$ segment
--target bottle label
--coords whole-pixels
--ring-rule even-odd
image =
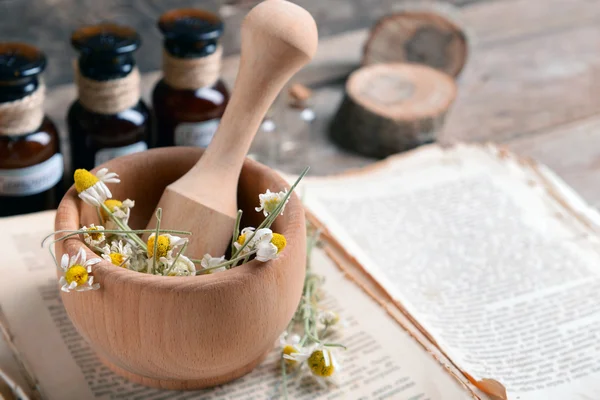
[[[175,130],[175,145],[182,146],[207,147],[211,141],[219,125],[220,118],[214,119],[197,123],[180,123]]]
[[[39,164],[28,167],[16,169],[0,169],[0,195],[5,196],[25,196],[37,194],[43,192],[52,188],[62,179],[64,170],[63,159],[62,154],[55,154],[49,159]]]
[[[147,150],[148,148],[146,143],[142,141],[129,145],[121,147],[112,148],[108,148],[102,149],[97,151],[95,157],[95,167],[117,157],[122,156],[133,153],[140,152]]]

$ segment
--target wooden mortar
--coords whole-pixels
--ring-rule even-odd
[[[287,237],[287,245],[277,259],[264,263],[255,260],[229,271],[192,277],[167,277],[150,275],[121,268],[104,261],[93,267],[94,282],[100,283],[100,290],[81,292],[61,293],[63,303],[70,318],[81,335],[86,339],[109,368],[128,379],[141,384],[166,389],[197,389],[222,384],[247,374],[264,359],[288,324],[298,305],[304,281],[306,256],[306,238],[304,213],[300,200],[293,193],[283,215],[276,219],[271,229]],[[144,229],[165,187],[185,173],[198,161],[203,149],[176,147],[151,150],[111,160],[102,166],[120,175],[121,183],[108,185],[115,199],[129,198],[136,201],[129,225],[134,229]],[[243,165],[238,191],[238,205],[245,211],[242,226],[257,226],[264,217],[253,209],[258,205],[258,195],[269,189],[276,192],[290,186],[270,168],[247,159]],[[78,198],[72,186],[59,205],[55,223],[56,230],[68,229],[73,230],[97,221],[95,210]],[[64,251],[73,256],[83,245],[86,249],[88,259],[97,257],[80,238],[71,238],[56,244],[56,254],[59,261]]]

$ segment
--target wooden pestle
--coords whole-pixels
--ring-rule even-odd
[[[223,255],[230,243],[237,212],[237,186],[242,166],[252,141],[266,113],[278,94],[287,82],[299,69],[310,61],[316,52],[318,35],[315,21],[306,10],[290,2],[282,0],[267,0],[254,7],[244,19],[241,29],[241,51],[240,64],[232,95],[213,140],[195,166],[179,179],[166,187],[157,206],[163,209],[161,228],[184,230],[192,232],[186,253],[194,258],[201,258],[206,252],[216,257]],[[148,228],[154,229],[156,221],[152,216]],[[282,188],[269,188],[276,191]]]

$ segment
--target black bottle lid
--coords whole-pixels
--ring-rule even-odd
[[[166,50],[175,57],[184,58],[191,58],[208,56],[216,51],[218,40],[222,34],[224,29],[224,24],[218,15],[205,10],[197,9],[185,8],[183,9],[174,9],[163,14],[158,21],[158,27],[163,34],[165,39],[164,44]]]
[[[79,70],[83,76],[100,81],[121,78],[129,74],[135,66],[135,60],[132,53],[137,50],[141,44],[141,38],[135,30],[126,26],[108,23],[82,27],[71,34],[71,45],[80,53],[79,64]]]
[[[32,46],[23,43],[9,42],[0,42],[0,82],[4,83],[0,88],[0,102],[5,102],[17,100],[26,96],[36,90],[39,84],[38,75],[46,68],[46,58],[43,52]]]

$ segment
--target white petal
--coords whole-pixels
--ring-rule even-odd
[[[68,285],[64,284],[61,288],[61,290],[68,293],[70,291]]]
[[[90,195],[85,191],[80,193],[79,192],[78,198],[79,196],[81,200],[90,205],[95,207],[99,207],[101,205],[100,204],[97,199]]]
[[[76,286],[77,288],[77,282],[74,281],[70,283],[68,287],[71,290],[75,288]]]
[[[64,276],[62,276],[59,280],[59,284],[62,285],[66,285],[66,280]]]
[[[102,168],[95,174],[97,178],[101,179],[102,178],[107,174],[108,170],[108,168]]]
[[[61,262],[61,268],[66,271],[68,269],[69,263],[69,255],[66,253],[62,255]]]
[[[89,279],[87,284],[91,286],[93,283],[94,278],[92,275]]]
[[[324,348],[322,349],[321,350],[324,358],[325,366],[327,367],[331,365],[331,362],[329,354],[329,350],[328,350]]]
[[[97,264],[103,260],[99,258],[93,258],[95,259],[91,259],[86,262],[85,265],[89,267],[89,266],[93,266],[93,265]]]

